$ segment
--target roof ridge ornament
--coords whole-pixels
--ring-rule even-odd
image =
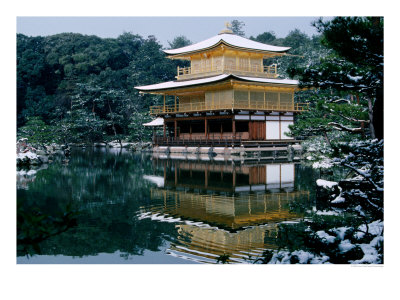
[[[231,23],[227,22],[225,22],[225,26],[226,28],[220,31],[219,35],[222,34],[233,34],[232,27]]]

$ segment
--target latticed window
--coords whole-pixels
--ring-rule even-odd
[[[227,109],[231,108],[232,104],[233,90],[224,90],[222,91],[206,92],[205,96],[206,106],[210,108],[213,107],[218,108]]]
[[[286,109],[293,109],[293,94],[289,93],[280,93],[280,107]]]
[[[249,68],[249,63],[248,58],[244,58],[243,57],[239,58],[239,66],[240,70],[245,71],[247,71]]]
[[[202,71],[207,72],[211,71],[211,59],[209,58],[205,58],[207,59],[202,59]]]
[[[202,109],[204,106],[204,102],[205,100],[204,95],[194,95],[190,96],[179,96],[179,111],[186,111],[191,110]]]
[[[251,68],[251,72],[261,72],[262,70],[262,61],[260,59],[256,58],[251,58],[250,60]]]
[[[258,108],[263,108],[264,104],[264,92],[260,91],[251,91],[250,94],[250,99],[251,107]]]
[[[206,92],[205,95],[205,102],[206,108],[210,108],[212,106],[212,102],[213,94],[212,92]]]
[[[236,90],[234,92],[234,106],[238,108],[243,107],[247,108],[248,106],[248,91],[244,91]]]
[[[236,68],[236,58],[234,57],[225,57],[225,65],[226,69],[231,70],[235,70]]]
[[[220,56],[216,56],[218,57],[214,57],[213,68],[218,71],[218,70],[222,70],[222,57]]]
[[[233,92],[233,90],[222,90],[224,91],[219,91],[218,94],[219,106],[222,108],[230,108],[232,104]]]
[[[199,60],[193,60],[192,63],[192,73],[199,73],[200,71],[200,69],[201,65]]]
[[[265,93],[266,99],[266,107],[269,109],[277,109],[279,104],[279,96],[277,92],[267,92]]]

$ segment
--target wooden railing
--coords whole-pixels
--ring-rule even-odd
[[[224,64],[226,65],[207,66],[209,67],[202,66],[198,68],[184,67],[183,68],[177,67],[177,79],[188,79],[192,78],[199,77],[199,75],[208,75],[217,74],[225,72],[237,73],[239,75],[252,75],[260,77],[275,78],[278,76],[276,63],[270,66],[252,65],[243,66],[232,64]]]
[[[182,113],[191,113],[208,111],[223,110],[231,110],[235,109],[246,110],[269,111],[296,112],[303,112],[308,110],[309,103],[274,104],[262,101],[237,101],[237,100],[232,103],[219,103],[209,104],[204,102],[192,103],[179,104],[175,105],[155,106],[150,106],[150,114],[155,115],[173,113],[171,114]]]
[[[242,141],[241,137],[234,137],[219,139],[211,139],[204,135],[202,136],[198,136],[191,138],[169,137],[157,136],[153,137],[153,144],[160,146],[187,146],[185,147],[192,146],[226,146],[224,147],[235,145],[233,146],[238,146],[242,145]]]

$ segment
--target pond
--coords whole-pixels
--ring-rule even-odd
[[[17,172],[18,232],[17,263],[24,264],[72,263],[161,264],[216,263],[225,260],[231,263],[251,263],[260,256],[265,249],[277,249],[278,225],[286,222],[297,222],[305,217],[307,212],[319,209],[315,197],[315,181],[321,175],[309,166],[287,161],[233,163],[229,161],[216,161],[207,157],[182,160],[174,160],[142,153],[138,154],[119,149],[88,148],[74,150],[68,160],[60,159],[36,172]]]

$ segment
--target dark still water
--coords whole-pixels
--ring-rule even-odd
[[[203,263],[216,263],[219,258],[228,256],[231,263],[250,263],[266,249],[277,249],[278,224],[285,222],[295,222],[303,218],[306,212],[315,209],[315,180],[319,177],[312,168],[290,162],[253,163],[235,164],[227,161],[183,160],[171,160],[117,150],[96,149],[74,150],[69,161],[57,161],[36,172],[17,172],[18,234],[17,263],[24,263]]]

